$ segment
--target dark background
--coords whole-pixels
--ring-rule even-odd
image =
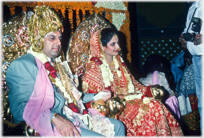
[[[180,45],[177,41],[178,36],[181,34],[185,26],[186,18],[188,10],[192,3],[184,2],[129,2],[130,21],[131,21],[130,25],[131,37],[131,49],[132,53],[131,54],[132,62],[130,67],[136,78],[140,77],[138,72],[140,72],[145,61],[145,60],[149,55],[156,54],[162,55],[171,61],[174,57],[182,51]]]

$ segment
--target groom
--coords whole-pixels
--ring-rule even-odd
[[[73,84],[68,84],[63,82],[62,79],[67,77],[63,73],[63,69],[61,70],[60,60],[58,57],[61,50],[62,29],[62,25],[59,19],[55,13],[45,6],[39,7],[37,5],[34,15],[31,17],[29,25],[29,38],[31,46],[28,51],[28,54],[22,56],[18,59],[14,60],[7,71],[6,80],[9,88],[8,99],[9,99],[11,112],[14,118],[14,122],[17,123],[21,121],[24,121],[42,136],[103,136],[103,135],[77,125],[80,120],[66,116],[66,112],[73,110],[79,114],[87,114],[86,109],[79,107],[77,102],[81,100],[76,98],[71,92],[74,88]],[[115,136],[125,136],[125,129],[123,124],[116,119],[108,118],[114,127]],[[93,100],[93,94],[85,94],[82,98],[83,102],[88,102]],[[69,108],[64,108],[65,106]]]

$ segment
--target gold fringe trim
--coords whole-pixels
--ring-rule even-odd
[[[78,106],[76,101],[71,91],[72,91],[73,88],[71,80],[68,76],[67,72],[66,71],[62,65],[58,62],[56,63],[56,67],[59,73],[60,73],[60,77],[62,78],[60,78],[63,85],[68,93],[72,99],[74,104],[77,106]]]

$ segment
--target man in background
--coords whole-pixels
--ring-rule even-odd
[[[200,119],[201,135],[202,133],[202,63],[203,48],[202,39],[202,31],[203,33],[202,24],[202,2],[198,1],[197,1],[193,3],[192,4],[190,8],[189,8],[186,20],[186,26],[184,30],[179,38],[179,41],[184,49],[187,48],[189,52],[193,55],[192,59],[194,72],[194,77],[196,88],[196,94],[198,98],[198,107],[200,115]]]

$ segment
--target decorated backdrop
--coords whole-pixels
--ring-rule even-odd
[[[101,2],[103,1],[95,2],[65,2],[67,1],[62,2],[58,2],[54,1],[56,2],[5,2],[2,4],[9,6],[10,13],[11,15],[15,15],[15,8],[18,7],[22,7],[23,11],[27,12],[27,9],[31,7],[33,8],[33,11],[36,5],[44,5],[49,6],[49,7],[54,9],[64,17],[62,18],[68,18],[71,32],[71,35],[75,30],[76,26],[78,26],[80,22],[85,20],[85,19],[88,15],[92,15],[94,12],[101,15],[107,19],[108,20],[119,30],[124,33],[126,37],[127,49],[128,53],[127,54],[127,59],[131,64],[131,42],[130,44],[131,37],[129,28],[130,22],[129,17],[128,6],[128,2]]]

